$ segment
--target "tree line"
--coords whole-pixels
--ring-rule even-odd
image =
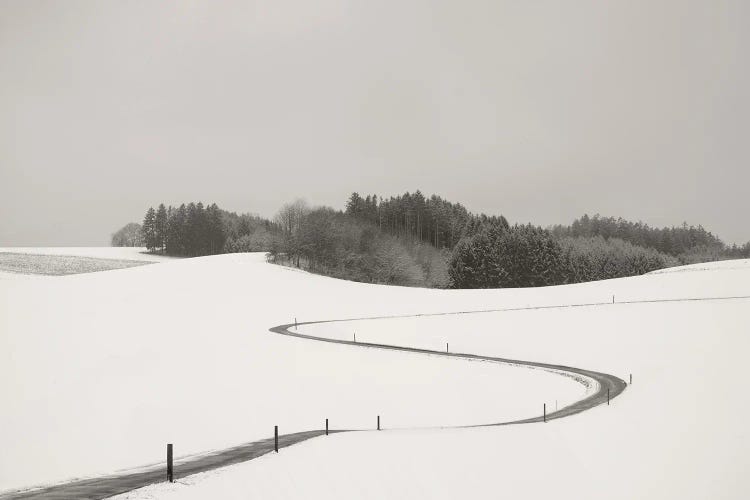
[[[172,255],[193,256],[221,253],[264,251],[272,262],[303,268],[313,272],[357,281],[411,286],[469,288],[543,286],[637,275],[658,269],[686,263],[720,259],[750,257],[750,244],[729,247],[703,227],[652,228],[645,224],[607,217],[585,215],[568,226],[560,225],[545,229],[534,225],[510,225],[505,217],[471,213],[459,203],[452,203],[436,195],[427,197],[417,191],[387,198],[351,193],[342,211],[326,207],[311,207],[301,200],[285,204],[272,220],[249,214],[238,214],[220,209],[215,203],[205,206],[199,201],[168,208],[162,203],[147,210],[142,225],[131,223],[113,235],[112,245],[144,245],[151,251]]]
[[[575,237],[555,238],[550,231],[531,225],[514,225],[513,227],[485,226],[461,241],[451,255],[449,265],[450,284],[456,288],[488,288],[531,287],[566,284],[638,275],[679,264],[678,259],[652,249],[637,246],[618,238],[588,237]]]
[[[382,230],[374,223],[348,213],[325,207],[310,208],[302,200],[284,205],[274,219],[278,231],[271,240],[270,257],[272,261],[304,268],[310,271],[344,279],[366,282],[410,286],[441,287],[448,286],[445,252],[412,238],[394,235]]]
[[[466,227],[474,217],[459,203],[452,203],[436,195],[426,197],[418,190],[413,193],[407,193],[386,199],[375,195],[368,195],[364,198],[354,191],[346,203],[345,214],[367,222],[390,235],[408,238],[430,244],[437,248],[447,248],[452,249],[465,234]]]
[[[146,212],[142,224],[130,223],[116,232],[112,238],[112,246],[145,246],[148,251],[177,256],[197,256],[236,252],[267,251],[270,247],[270,235],[274,228],[273,223],[256,215],[248,214],[239,214],[221,209],[215,203],[205,206],[201,201],[180,204],[176,207],[159,204],[156,209],[150,207]]]
[[[166,207],[162,202],[156,210],[151,206],[145,214],[142,226],[143,241],[148,251],[159,251],[168,255],[195,256],[223,253],[226,239],[226,234],[221,212],[215,203],[206,207],[200,202],[196,203],[192,202],[176,207]]]
[[[730,258],[750,258],[750,242],[740,246],[735,245],[729,246],[701,225],[695,226],[684,223],[680,226],[674,227],[654,228],[642,222],[631,222],[621,218],[603,217],[597,214],[592,217],[585,215],[568,226],[558,225],[549,228],[553,235],[559,238],[573,237],[580,238],[602,237],[606,240],[613,238],[625,241],[638,246],[651,249],[675,257],[682,263],[689,263]]]

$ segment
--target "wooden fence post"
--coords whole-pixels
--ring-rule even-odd
[[[170,483],[174,482],[173,465],[173,444],[167,444],[167,478]]]

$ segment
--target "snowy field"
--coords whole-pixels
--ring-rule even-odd
[[[149,263],[145,261],[104,259],[74,256],[48,255],[35,255],[19,253],[0,252],[0,272],[9,272],[21,274],[49,275],[54,276],[104,271],[132,267]]]
[[[38,275],[57,276],[121,269],[173,259],[170,257],[148,254],[145,248],[121,247],[84,248],[78,247],[39,248],[8,247],[0,249],[0,280],[16,279],[20,276],[33,277]]]
[[[173,257],[151,254],[147,252],[145,247],[0,247],[0,252],[19,253],[33,255],[71,256],[119,260],[136,260],[152,262],[162,262],[174,260],[176,259]]]
[[[644,302],[639,301],[750,296],[750,267],[746,260],[704,264],[693,272],[663,272],[640,277],[542,289],[447,291],[392,287],[345,282],[267,264],[259,253],[181,260],[111,272],[51,278],[0,281],[0,388],[6,409],[0,415],[0,491],[163,461],[164,444],[173,441],[178,457],[268,437],[276,424],[282,433],[321,428],[327,416],[333,428],[373,429],[378,413],[388,431],[339,434],[314,439],[246,463],[123,494],[123,499],[269,498],[539,498],[748,498],[750,490],[743,481],[750,441],[745,423],[750,397],[741,387],[749,341],[750,299]],[[300,327],[304,333],[366,341],[442,349],[447,341],[453,351],[563,364],[610,373],[635,382],[613,404],[549,423],[482,429],[440,429],[431,427],[497,422],[538,415],[544,402],[550,407],[583,397],[584,389],[573,380],[538,370],[321,343],[271,334],[268,327],[294,321],[537,307],[596,303],[590,306],[371,320]]]

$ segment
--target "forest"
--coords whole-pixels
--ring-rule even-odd
[[[653,228],[641,222],[632,222],[619,218],[585,215],[568,226],[539,227],[531,224],[510,224],[503,215],[472,214],[461,204],[448,201],[436,195],[427,197],[418,191],[388,198],[352,193],[342,210],[325,207],[311,207],[302,200],[284,204],[271,220],[249,214],[239,214],[220,209],[215,203],[205,206],[200,202],[192,202],[175,207],[162,204],[147,210],[142,224],[130,223],[112,235],[112,246],[146,246],[148,251],[177,256],[193,256],[240,252],[267,252],[268,261],[342,279],[371,283],[440,288],[487,288],[544,286],[639,275],[658,269],[690,263],[732,258],[750,258],[750,244],[729,246],[701,226]]]
[[[692,226],[685,223],[677,227],[653,228],[641,222],[631,222],[621,218],[603,217],[598,214],[592,217],[586,215],[576,220],[569,226],[554,225],[550,230],[555,237],[570,237],[574,238],[601,237],[605,239],[619,239],[640,247],[649,248],[677,258],[681,264],[686,264],[730,258],[750,258],[750,242],[740,246],[735,245],[727,246],[717,237],[701,226]]]
[[[270,240],[259,241],[263,234],[270,234],[273,224],[267,220],[247,214],[240,215],[220,209],[215,203],[207,206],[200,202],[192,202],[176,207],[167,207],[162,203],[156,209],[152,207],[147,210],[140,228],[142,245],[152,252],[159,252],[167,255],[188,257],[245,251],[260,251],[269,250]],[[122,232],[133,224],[129,224],[113,235],[112,244],[116,246],[116,240],[122,239]]]

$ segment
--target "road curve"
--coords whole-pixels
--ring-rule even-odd
[[[494,312],[536,308],[511,309],[376,317],[313,321],[280,325],[269,329],[273,333],[316,341],[355,346],[362,348],[371,348],[486,361],[547,370],[572,377],[585,385],[592,379],[597,385],[595,391],[579,401],[555,411],[547,413],[546,420],[558,419],[585,411],[613,399],[623,392],[627,384],[616,376],[568,366],[477,355],[468,353],[453,353],[393,345],[333,339],[292,332],[291,328],[307,325],[338,322],[443,315]],[[72,481],[28,490],[7,492],[0,495],[0,500],[40,499],[51,500],[84,499],[97,500],[106,498],[166,480],[165,465],[158,464],[134,470],[117,473],[110,475]],[[270,452],[274,449],[273,437],[210,453],[175,461],[174,474],[176,479],[253,459]],[[325,434],[324,429],[279,435],[279,448],[286,447]],[[542,422],[545,417],[541,414],[530,418],[510,421],[459,426],[444,426],[441,428],[466,428],[510,425]],[[543,306],[539,308],[605,305],[604,302],[566,306]],[[351,432],[348,430],[331,430],[330,433]]]
[[[547,370],[571,377],[585,385],[587,380],[593,380],[597,385],[596,390],[584,398],[563,408],[546,414],[547,421],[573,415],[607,402],[621,394],[625,389],[627,385],[625,381],[613,375],[569,366],[478,355],[469,353],[457,353],[385,344],[336,339],[309,335],[292,331],[292,328],[308,325],[350,321],[389,319],[408,317],[415,317],[432,316],[431,313],[421,315],[391,316],[301,322],[281,325],[271,328],[270,331],[278,334],[317,341],[362,347],[441,356],[474,360],[480,360]],[[541,414],[537,416],[518,420],[461,426],[441,426],[441,428],[466,428],[510,425],[540,422],[545,421],[545,415]],[[471,312],[457,312],[455,313],[438,313],[434,315],[467,314]]]

